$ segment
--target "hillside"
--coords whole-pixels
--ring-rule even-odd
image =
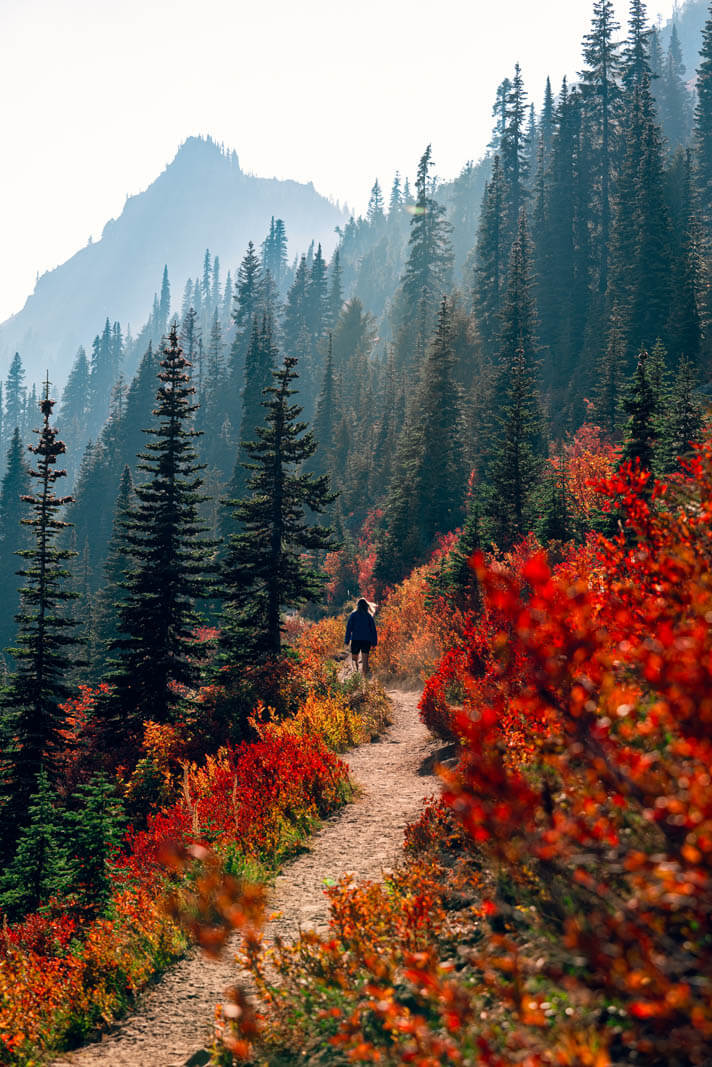
[[[256,177],[242,172],[235,152],[227,153],[211,140],[192,136],[185,142],[162,174],[142,193],[129,198],[119,218],[106,223],[100,241],[86,246],[68,261],[41,277],[23,309],[0,326],[0,374],[5,374],[15,351],[20,352],[30,381],[39,380],[47,366],[56,385],[63,385],[79,344],[89,345],[108,317],[124,326],[140,327],[148,317],[154,292],[160,288],[163,266],[167,264],[175,302],[187,277],[199,271],[206,247],[219,256],[226,270],[238,266],[250,238],[258,242],[266,235],[272,214],[285,220],[291,257],[307,248],[311,240],[321,241],[328,253],[336,243],[335,227],[346,221],[343,213],[308,184]]]

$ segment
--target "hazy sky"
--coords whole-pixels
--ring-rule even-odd
[[[427,5],[421,0],[252,0],[0,0],[0,91],[3,137],[0,209],[0,321],[21,307],[37,275],[64,261],[120,213],[127,195],[143,190],[172,159],[178,145],[193,133],[208,133],[237,151],[243,168],[259,175],[312,180],[319,191],[363,211],[375,176],[388,189],[396,168],[412,176],[424,146],[431,141],[438,175],[453,178],[468,159],[479,159],[490,136],[492,103],[497,85],[520,61],[531,99],[539,106],[547,73],[556,88],[564,74],[575,75],[580,65],[580,41],[590,22],[592,0],[443,0]],[[673,0],[649,0],[650,18],[672,14]],[[624,24],[628,0],[617,0],[616,7]]]

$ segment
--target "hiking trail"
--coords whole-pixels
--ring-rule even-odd
[[[390,690],[392,723],[377,741],[352,749],[341,757],[348,764],[351,776],[360,791],[356,799],[327,820],[306,843],[306,850],[284,865],[269,895],[267,913],[278,913],[264,928],[267,943],[277,934],[285,940],[294,940],[302,928],[325,932],[328,927],[328,902],[324,891],[325,883],[351,873],[358,879],[380,879],[382,872],[398,864],[405,826],[417,816],[422,800],[438,790],[437,781],[432,774],[432,756],[438,746],[418,717],[418,693]],[[215,1005],[222,1000],[224,990],[240,977],[230,947],[221,960],[213,961],[193,949],[139,998],[134,1011],[91,1044],[53,1060],[53,1067],[190,1067],[208,1062],[204,1049],[210,1044]]]

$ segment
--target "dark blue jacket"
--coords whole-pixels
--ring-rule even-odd
[[[348,644],[353,640],[370,642],[374,648],[377,644],[377,633],[375,624],[371,614],[357,609],[351,613],[348,619],[345,638],[345,643]]]

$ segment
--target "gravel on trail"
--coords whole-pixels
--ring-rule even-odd
[[[418,693],[390,690],[393,723],[378,740],[349,751],[343,757],[360,792],[355,800],[326,821],[307,842],[306,849],[282,868],[269,895],[268,910],[277,914],[268,923],[264,935],[268,942],[277,934],[284,940],[294,940],[302,928],[324,932],[328,927],[328,901],[324,891],[325,885],[349,873],[360,879],[375,879],[398,863],[405,826],[417,816],[423,800],[439,789],[431,770],[436,744],[418,717]],[[238,969],[229,950],[221,960],[214,961],[193,950],[141,996],[134,1011],[96,1042],[54,1060],[53,1067],[192,1067],[209,1062],[204,1048],[210,1043],[215,1006],[222,1000],[223,992],[238,979]]]

